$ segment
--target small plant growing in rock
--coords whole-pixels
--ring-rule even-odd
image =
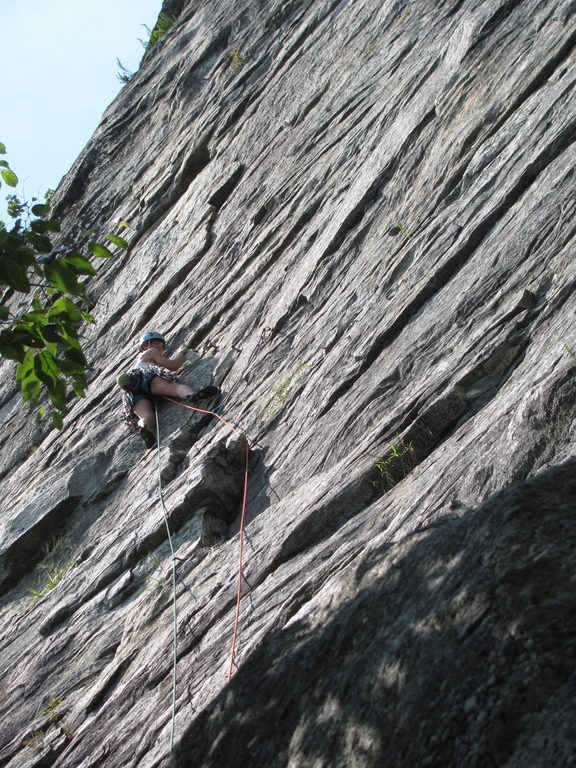
[[[31,733],[23,739],[22,744],[26,748],[30,749],[33,754],[39,754],[44,747],[44,732],[40,730]]]
[[[566,345],[564,345],[564,348],[567,353],[569,357],[576,359],[576,353],[571,348]]]
[[[166,577],[161,577],[157,578],[153,576],[149,576],[147,579],[147,584],[149,585],[145,591],[152,591],[157,588],[162,588],[166,581]]]
[[[287,374],[280,385],[274,389],[271,400],[260,420],[260,421],[271,414],[282,405],[284,401],[289,395],[294,386],[302,380],[305,376],[308,363],[300,363],[292,374]]]
[[[75,728],[72,724],[64,722],[60,726],[61,731],[68,741],[70,741],[74,738],[75,734]]]
[[[70,552],[68,548],[61,537],[52,540],[45,545],[44,550],[45,554],[51,556],[51,560],[47,563],[40,565],[39,568],[40,572],[37,578],[37,588],[29,588],[28,591],[36,602],[57,586],[63,579],[67,572],[72,567],[72,562],[70,558]]]
[[[131,81],[135,73],[127,69],[122,63],[118,57],[116,59],[119,70],[115,77],[122,83],[125,84]]]
[[[412,235],[406,227],[400,224],[395,225],[400,231],[403,234],[409,239],[410,239]]]
[[[42,716],[47,716],[50,723],[56,722],[64,716],[66,709],[66,701],[57,697],[52,697],[48,705],[41,713]]]
[[[240,68],[244,65],[245,61],[245,57],[241,54],[239,48],[235,47],[229,55],[232,60],[232,67],[236,69]]]
[[[158,17],[156,24],[152,30],[147,25],[143,25],[148,33],[149,36],[147,41],[139,40],[147,53],[171,27],[175,23],[176,19],[162,11],[161,11]]]
[[[152,591],[157,588],[161,588],[166,582],[166,578],[162,576],[158,577],[151,575],[146,578],[148,586],[145,591]],[[156,568],[160,567],[161,561],[158,555],[154,553],[150,553],[148,556],[148,559],[154,566]]]
[[[378,456],[375,465],[381,475],[388,476],[391,469],[396,464],[402,459],[413,452],[413,443],[411,441],[405,445],[401,439],[398,443],[390,443],[388,451]]]
[[[413,466],[412,457],[414,448],[413,441],[406,443],[401,439],[388,444],[388,450],[380,454],[376,454],[368,453],[363,455],[369,456],[375,459],[375,467],[380,474],[381,481],[385,486],[390,487],[403,478]]]
[[[38,589],[31,588],[28,590],[33,596],[35,600],[39,600],[45,595],[57,586],[64,577],[71,564],[52,563],[45,565],[41,565],[40,568],[44,573],[39,574],[37,582]]]

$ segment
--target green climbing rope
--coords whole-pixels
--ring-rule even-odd
[[[156,432],[157,444],[157,456],[158,484],[159,496],[172,558],[172,575],[173,597],[173,675],[172,708],[170,740],[170,752],[173,748],[176,710],[177,659],[177,616],[176,593],[176,562],[169,525],[168,518],[164,502],[162,484],[160,454],[160,441],[159,422],[157,405],[155,401]]]

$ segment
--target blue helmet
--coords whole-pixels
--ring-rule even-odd
[[[151,341],[156,340],[160,341],[165,345],[165,340],[162,335],[154,331],[150,331],[145,333],[144,333],[140,339],[140,349],[142,349],[144,344]]]

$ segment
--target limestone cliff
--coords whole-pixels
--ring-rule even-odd
[[[574,305],[574,183],[576,3],[572,0],[237,0],[183,0],[164,4],[177,18],[109,109],[54,198],[64,231],[74,235],[97,225],[128,237],[128,252],[102,264],[89,286],[98,323],[85,331],[92,378],[86,399],[73,403],[60,433],[35,424],[16,393],[12,364],[2,364],[2,475],[0,767],[68,768],[181,766],[504,767],[573,765],[575,709],[575,617],[576,409]],[[175,554],[172,561],[158,493],[157,460],[120,422],[117,377],[134,359],[137,337],[147,328],[163,331],[174,346],[193,338],[184,378],[195,388],[214,381],[223,391],[225,417],[241,435],[216,418],[160,402],[160,468]],[[244,475],[244,433],[251,440],[241,602],[234,673],[228,685],[239,563],[239,522]],[[170,756],[173,615],[170,580],[173,561],[177,579],[176,749]]]

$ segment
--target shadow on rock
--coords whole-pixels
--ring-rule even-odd
[[[574,516],[576,512],[576,461],[572,460],[523,483],[497,493],[477,509],[413,534],[396,544],[379,539],[340,575],[321,607],[273,634],[246,660],[227,689],[191,723],[171,759],[171,767],[288,765],[347,766],[505,766],[511,768],[529,765],[571,766],[575,716],[573,659],[576,641]]]

